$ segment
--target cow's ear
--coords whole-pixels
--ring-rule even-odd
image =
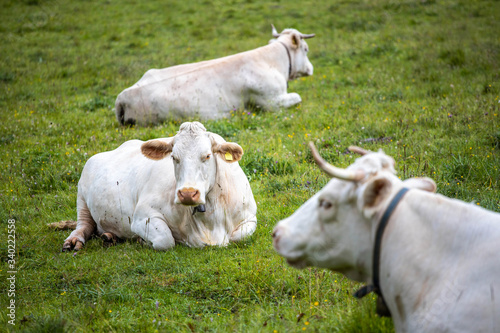
[[[231,163],[239,161],[243,155],[243,149],[238,144],[230,142],[226,142],[218,144],[214,144],[213,148],[213,152],[216,153],[220,154],[221,158],[227,162]]]
[[[157,160],[161,160],[172,151],[173,145],[173,141],[169,141],[167,142],[159,140],[150,140],[143,143],[141,147],[141,151],[143,155],[150,159]]]
[[[375,178],[366,183],[363,190],[361,200],[362,206],[361,208],[365,210],[375,208],[386,199],[391,192],[392,184],[390,180],[384,177]]]
[[[291,37],[292,47],[293,49],[297,49],[299,47],[301,39],[301,37],[300,35],[296,33],[292,33]]]
[[[404,181],[403,182],[405,186],[405,187],[418,189],[434,193],[436,191],[437,187],[435,183],[432,179],[425,177],[418,177],[416,178],[410,178]]]

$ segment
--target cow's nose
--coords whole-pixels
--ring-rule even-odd
[[[185,205],[195,205],[199,203],[200,193],[197,189],[191,188],[183,188],[178,191],[177,195],[181,203]]]

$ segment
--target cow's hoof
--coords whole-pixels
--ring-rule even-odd
[[[74,237],[73,238],[66,240],[63,245],[62,252],[65,252],[73,250],[75,251],[79,251],[83,246],[84,245],[78,238]]]
[[[118,238],[115,234],[107,232],[100,235],[101,239],[106,243],[104,244],[108,246],[112,245],[115,245],[118,240]]]

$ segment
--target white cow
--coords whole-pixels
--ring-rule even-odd
[[[256,228],[256,204],[248,181],[237,161],[243,156],[243,150],[238,144],[226,141],[217,134],[208,132],[200,122],[182,123],[178,133],[173,137],[146,141],[134,140],[126,142],[113,151],[98,154],[90,158],[84,168],[78,185],[77,208],[77,227],[64,242],[63,250],[80,249],[93,233],[99,234],[109,241],[118,238],[140,238],[157,250],[166,250],[173,247],[177,241],[193,248],[208,245],[226,245],[231,241],[238,241],[252,234]]]
[[[292,215],[278,223],[273,234],[275,249],[294,267],[318,266],[338,271],[355,280],[370,283],[378,277],[378,292],[382,295],[393,318],[396,332],[500,332],[500,214],[481,208],[475,204],[466,203],[434,193],[436,187],[434,182],[427,178],[414,178],[402,181],[395,176],[393,159],[381,152],[370,153],[354,147],[350,149],[366,154],[345,170],[328,165],[314,150],[313,154],[321,168],[334,178]],[[376,235],[382,216],[395,196],[404,186],[410,189],[396,206],[381,237],[380,256],[374,256]]]
[[[254,104],[265,109],[272,110],[291,107],[301,102],[300,96],[296,93],[287,93],[287,81],[313,74],[313,67],[307,56],[308,46],[304,39],[314,37],[314,34],[305,35],[294,29],[286,29],[279,35],[273,25],[273,37],[278,39],[271,40],[269,45],[245,52],[217,59],[159,69],[151,69],[135,84],[118,95],[115,105],[116,117],[121,124],[142,124],[155,123],[168,119],[183,119],[196,116],[203,120],[219,118],[229,116],[231,111],[249,104]]]

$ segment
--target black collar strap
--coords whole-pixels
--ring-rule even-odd
[[[199,205],[194,207],[192,215],[193,215],[197,212],[204,213],[206,210],[205,205],[201,204]]]
[[[289,62],[289,70],[288,77],[287,81],[290,80],[291,75],[292,71],[292,63],[289,49],[288,48],[283,42],[279,41],[278,42],[283,45],[286,50],[288,56]]]
[[[373,284],[364,286],[355,293],[353,297],[361,298],[373,291],[378,295],[382,297],[382,293],[380,288],[379,277],[379,272],[380,256],[382,239],[384,231],[392,214],[404,195],[408,192],[409,188],[402,188],[394,197],[385,211],[377,228],[375,237],[375,241],[372,265],[373,273]]]

